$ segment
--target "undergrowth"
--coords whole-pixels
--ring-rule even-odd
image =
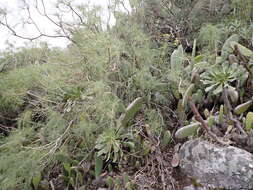
[[[138,3],[132,6],[133,12],[129,14],[117,14],[117,23],[108,30],[95,31],[84,27],[74,28],[72,39],[78,43],[69,45],[67,49],[60,49],[50,48],[45,44],[18,49],[11,49],[3,52],[0,62],[0,130],[2,134],[0,138],[0,189],[6,190],[10,189],[92,189],[100,187],[107,187],[113,189],[137,189],[143,182],[141,177],[145,177],[145,172],[151,165],[159,169],[152,171],[152,175],[157,177],[155,182],[150,181],[150,186],[160,188],[157,182],[170,183],[169,169],[163,169],[165,156],[161,154],[161,150],[171,149],[175,142],[174,135],[179,126],[186,126],[196,122],[192,117],[192,113],[187,100],[190,95],[201,111],[207,109],[205,118],[208,122],[212,115],[217,118],[220,112],[220,96],[226,87],[229,91],[229,99],[233,107],[248,100],[248,92],[251,88],[246,81],[251,75],[250,70],[229,59],[232,54],[240,60],[244,59],[236,54],[234,46],[230,46],[230,42],[239,42],[239,49],[248,62],[250,69],[252,58],[251,43],[252,31],[248,30],[249,25],[236,20],[233,16],[225,17],[222,23],[210,23],[205,25],[192,37],[196,38],[190,53],[185,51],[184,45],[176,38],[178,34],[174,31],[170,34],[157,30],[157,37],[165,38],[157,43],[146,25],[146,21],[136,15],[144,14],[144,6],[151,5]],[[95,24],[99,26],[100,21],[95,19],[91,25]],[[230,41],[225,41],[232,35],[238,35]],[[244,73],[249,72],[247,76],[236,70],[238,69]],[[227,126],[223,122],[216,125]],[[239,122],[243,122],[244,114]],[[226,66],[230,64],[236,64],[232,66]]]

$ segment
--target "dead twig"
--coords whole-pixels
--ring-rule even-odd
[[[218,137],[212,132],[210,130],[207,124],[202,117],[199,112],[197,108],[196,107],[195,103],[193,102],[191,97],[189,97],[189,104],[191,109],[194,114],[196,120],[201,123],[201,127],[205,130],[210,137],[222,145],[229,145],[229,142],[226,142],[221,139]]]
[[[243,129],[241,126],[239,121],[235,118],[234,118],[231,109],[232,111],[232,108],[228,99],[228,95],[227,90],[226,88],[223,88],[223,100],[225,104],[225,105],[227,108],[228,113],[228,117],[232,122],[233,120],[233,122],[238,130],[245,136],[247,136],[247,134]]]

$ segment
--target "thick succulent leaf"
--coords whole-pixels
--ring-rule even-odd
[[[135,99],[127,108],[124,114],[121,115],[120,120],[119,118],[122,127],[125,127],[130,120],[133,119],[133,118],[135,115],[140,109],[143,103],[143,98],[139,97]]]
[[[194,59],[196,55],[196,46],[197,42],[195,38],[193,44],[192,57],[192,61],[195,61],[195,59]]]
[[[203,63],[201,62],[205,56],[203,55],[199,55],[194,58],[194,63]]]
[[[245,128],[248,132],[249,131],[253,128],[253,112],[248,112],[246,117],[245,124]]]
[[[41,172],[39,172],[33,177],[32,182],[33,185],[35,190],[37,190],[40,183],[42,179]]]
[[[181,71],[183,68],[183,62],[185,58],[184,55],[184,53],[182,45],[180,45],[176,51],[175,49],[171,56],[171,70],[174,71]]]
[[[209,85],[214,84],[214,81],[209,80],[211,79],[207,80],[206,78],[206,80],[202,80],[203,84],[205,85]],[[216,83],[216,82],[215,81],[215,83]]]
[[[224,122],[224,117],[223,119],[224,111],[224,107],[222,104],[220,107],[218,119],[219,124],[223,124]]]
[[[193,135],[196,134],[197,130],[200,126],[202,124],[198,123],[192,123],[194,124],[187,125],[177,130],[175,134],[175,137],[181,139],[181,138],[185,138]]]
[[[192,98],[193,100],[196,104],[201,103],[202,103],[203,100],[204,102],[204,98],[205,98],[203,93],[201,89],[198,89],[197,92],[192,95]]]
[[[228,89],[228,93],[229,97],[233,103],[236,103],[238,101],[239,95],[235,88],[232,87]]]
[[[212,127],[215,123],[215,116],[211,115],[207,118],[207,123],[208,127]]]
[[[180,99],[177,106],[177,112],[176,110],[178,117],[178,119],[180,123],[185,123],[185,122],[187,118],[184,107],[182,105],[182,99]]]
[[[221,56],[217,56],[216,59],[215,64],[221,64],[223,60]]]
[[[212,91],[214,89],[220,84],[216,83],[206,88],[205,89],[206,92]]]
[[[171,140],[171,136],[172,138],[171,132],[168,130],[166,131],[165,132],[162,139],[161,144],[163,147],[167,146],[167,144],[168,146]]]
[[[238,42],[239,40],[239,35],[235,34],[234,34],[228,38],[225,42],[222,48],[222,52],[221,55],[223,59],[226,59],[229,54],[233,52],[233,50],[230,45],[231,42]]]
[[[216,95],[222,92],[223,88],[223,85],[221,84],[212,92]]]
[[[95,161],[95,177],[98,178],[99,178],[100,174],[101,176],[103,165],[103,161],[101,157],[97,155],[96,154]]]
[[[240,51],[244,56],[249,57],[253,57],[253,51],[251,51],[251,50],[236,42],[232,41],[231,43],[230,41],[230,44],[234,51],[235,47],[235,45],[237,45]]]
[[[237,106],[234,110],[235,113],[239,115],[243,113],[248,110],[251,105],[252,105],[252,100],[250,100],[246,102]]]
[[[191,84],[186,91],[183,97],[182,106],[185,107],[186,107],[188,100],[188,99],[192,94],[192,92],[195,86],[194,84]]]

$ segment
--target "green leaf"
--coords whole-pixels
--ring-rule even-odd
[[[95,158],[95,175],[96,179],[99,178],[102,172],[103,165],[103,161],[101,157],[96,155]]]
[[[215,64],[221,64],[223,60],[221,56],[217,56],[216,59]]]
[[[230,44],[234,51],[235,47],[236,44],[238,46],[238,48],[242,54],[243,55],[247,57],[253,57],[253,51],[251,51],[251,50],[236,42],[232,41],[231,43],[230,41]]]
[[[100,151],[98,151],[97,155],[100,156],[104,154],[107,154],[109,152],[105,149],[107,148],[105,148],[101,149]]]
[[[218,118],[219,124],[223,124],[224,122],[224,117],[223,119],[224,111],[224,107],[222,104],[220,107],[219,114]]]
[[[239,40],[239,35],[235,34],[234,34],[230,36],[225,42],[222,48],[222,50],[221,55],[223,59],[226,59],[227,58],[229,54],[233,52],[233,48],[232,50],[230,43],[231,45],[231,42],[238,42]]]
[[[194,84],[191,84],[186,91],[183,97],[182,106],[185,107],[186,107],[187,101],[188,103],[188,99],[192,94],[192,92],[195,86]]]
[[[200,126],[201,125],[198,121],[197,123],[192,123],[194,124],[187,125],[177,130],[175,134],[175,137],[181,139],[181,138],[185,138],[193,135],[196,134],[197,130]]]
[[[194,63],[201,63],[201,62],[204,57],[203,55],[199,55],[194,58]],[[206,64],[206,63],[205,62],[205,64]]]
[[[182,99],[180,99],[177,106],[177,112],[178,118],[180,123],[185,123],[185,122],[187,118],[184,107],[182,105]]]
[[[143,153],[145,156],[149,154],[151,151],[151,146],[149,142],[150,141],[145,140],[143,143],[142,147],[143,151]]]
[[[127,123],[131,120],[140,109],[143,103],[144,98],[139,97],[135,99],[127,108],[125,113],[121,115],[119,119],[122,127],[126,127]]]
[[[212,92],[216,95],[222,92],[223,88],[223,85],[221,84]]]
[[[192,97],[193,101],[197,104],[202,102],[204,99],[204,95],[201,89],[198,89],[197,92],[192,95]]]
[[[196,44],[197,42],[195,38],[194,40],[192,54],[192,61],[195,61],[195,59],[194,59],[196,55]],[[193,63],[194,65],[194,62]]]
[[[114,153],[115,153],[119,152],[120,148],[120,146],[118,142],[114,142],[116,143],[113,143],[113,149]]]
[[[213,89],[219,85],[220,84],[215,83],[217,84],[214,84],[206,88],[205,89],[206,92],[212,91]]]
[[[63,163],[63,166],[64,168],[67,172],[70,177],[71,171],[71,165],[68,163]]]
[[[161,145],[164,147],[165,147],[170,143],[171,139],[172,136],[170,131],[169,130],[165,131],[165,132],[161,141]]]
[[[250,100],[245,103],[238,105],[234,110],[235,113],[239,115],[243,113],[249,109],[249,108],[252,104],[252,100]]]
[[[239,95],[237,91],[233,88],[229,88],[228,91],[228,95],[233,103],[236,103],[238,101]]]
[[[171,70],[174,71],[181,71],[183,68],[183,60],[185,59],[184,54],[183,48],[181,44],[176,51],[175,49],[171,56]]]
[[[33,177],[32,182],[35,189],[36,190],[37,190],[42,178],[40,171],[39,173],[38,173]]]
[[[249,131],[253,128],[253,112],[248,112],[246,116],[245,124],[245,128],[248,132]]]
[[[129,142],[125,142],[124,145],[132,149],[134,149],[135,145],[133,142],[127,141]]]
[[[211,115],[207,118],[207,121],[208,127],[212,127],[215,123],[215,117]]]

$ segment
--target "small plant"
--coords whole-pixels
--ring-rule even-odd
[[[201,75],[201,80],[206,87],[205,90],[207,92],[211,92],[215,95],[220,94],[223,90],[225,88],[232,89],[236,89],[233,87],[233,83],[240,80],[245,81],[247,77],[247,73],[243,67],[238,65],[239,64],[232,64],[230,65],[226,63],[222,64],[224,65],[216,65],[211,68],[211,70],[206,72]]]
[[[128,146],[134,146],[134,145],[131,141],[127,140],[128,134],[122,134],[121,132],[114,129],[110,129],[105,131],[101,134],[96,142],[96,146],[94,147],[98,150],[97,155],[97,157],[104,156],[104,157],[106,160],[107,161],[111,159],[114,162],[116,162],[120,160],[123,156],[123,148]]]

